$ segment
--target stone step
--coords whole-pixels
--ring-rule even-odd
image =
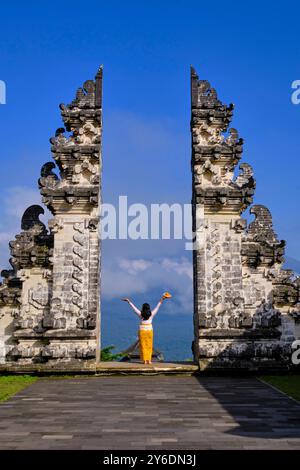
[[[99,375],[170,375],[192,375],[198,372],[199,366],[191,362],[154,362],[151,364],[146,365],[136,362],[103,362],[96,365],[96,374]]]
[[[0,364],[0,373],[19,374],[53,375],[57,374],[62,375],[112,375],[191,375],[196,374],[199,370],[199,366],[191,362],[154,362],[150,365],[145,365],[139,362],[125,362],[114,361],[110,362],[101,362],[97,364],[93,363],[84,364],[74,364],[62,363],[53,365],[45,364]]]

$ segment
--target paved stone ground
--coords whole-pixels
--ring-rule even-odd
[[[41,380],[24,390],[8,401],[0,405],[0,449],[6,449],[173,449],[300,449],[300,405],[279,392],[253,378],[155,376],[117,377],[111,377],[47,380]]]

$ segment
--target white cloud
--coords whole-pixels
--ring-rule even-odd
[[[177,260],[166,258],[165,257],[162,261],[162,267],[168,271],[172,271],[173,270],[179,275],[184,275],[188,277],[192,280],[193,278],[193,269],[192,264],[187,258],[183,257],[179,260]]]
[[[102,295],[104,300],[109,301],[126,296],[137,296],[141,295],[149,297],[154,295],[158,298],[165,291],[170,291],[173,296],[172,301],[167,303],[166,312],[180,314],[191,313],[193,306],[192,277],[192,264],[186,257],[176,258],[168,258],[164,257],[151,260],[141,259],[133,259],[121,258],[106,264],[103,268],[102,277]]]
[[[121,259],[119,263],[120,268],[126,271],[128,271],[129,274],[133,274],[134,275],[141,271],[144,271],[151,266],[152,262],[142,259],[128,260],[130,259]]]

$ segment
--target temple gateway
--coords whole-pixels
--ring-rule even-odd
[[[272,369],[291,367],[292,344],[300,335],[300,279],[290,270],[283,269],[285,241],[277,239],[269,210],[264,205],[251,205],[255,189],[255,181],[251,165],[240,163],[238,176],[233,176],[242,155],[243,142],[235,129],[228,129],[233,113],[233,105],[225,106],[218,98],[216,92],[207,81],[200,79],[192,68],[191,75],[192,189],[193,225],[195,236],[193,256],[194,278],[194,338],[192,345],[194,360],[201,369]],[[102,67],[93,80],[87,80],[79,90],[70,105],[60,105],[64,127],[58,129],[50,140],[53,160],[43,165],[38,183],[43,203],[53,215],[46,227],[38,218],[45,210],[39,205],[32,205],[25,211],[21,221],[21,231],[9,244],[11,255],[10,262],[12,269],[2,271],[3,282],[0,287],[0,371],[31,371],[92,370],[100,360],[100,270],[101,248],[100,239],[102,100]],[[249,225],[241,215],[249,206],[254,219]]]

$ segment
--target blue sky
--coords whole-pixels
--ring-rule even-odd
[[[90,1],[86,4],[78,1],[16,1],[1,6],[0,77],[7,84],[7,105],[0,105],[1,164],[0,181],[0,259],[2,267],[6,267],[8,256],[7,243],[19,230],[20,216],[28,205],[40,202],[37,184],[41,165],[51,159],[49,139],[61,124],[58,104],[72,100],[76,90],[87,78],[93,78],[100,64],[104,64],[103,111],[103,194],[105,202],[115,202],[118,195],[127,194],[129,202],[190,202],[191,192],[189,119],[190,113],[189,66],[193,64],[201,78],[209,79],[223,102],[236,104],[233,125],[245,140],[243,160],[253,165],[257,182],[255,202],[267,205],[272,211],[275,228],[280,238],[287,239],[287,256],[299,261],[298,234],[300,229],[299,204],[300,107],[291,103],[291,83],[300,77],[299,20],[300,6],[292,2],[244,1],[211,2],[197,1]],[[154,304],[163,289],[171,289],[176,299],[166,307],[166,314],[192,314],[192,300],[191,257],[181,242],[151,241],[108,241],[103,243],[103,309],[126,312],[126,306],[119,304],[119,297],[128,294],[141,303],[145,298]]]

